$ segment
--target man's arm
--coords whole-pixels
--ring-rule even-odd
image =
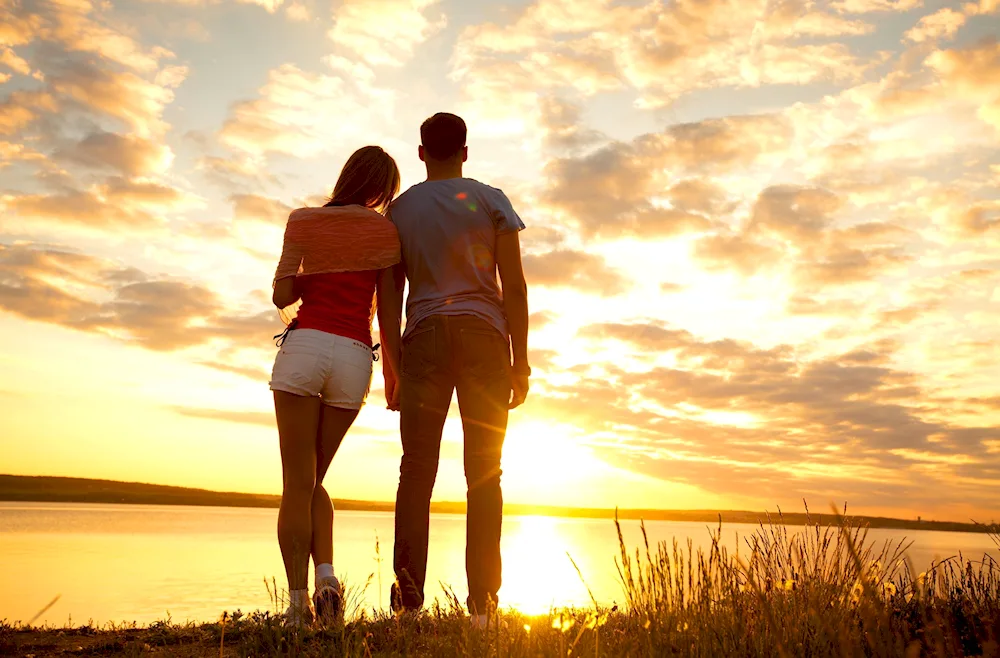
[[[503,299],[509,330],[513,360],[511,408],[515,408],[525,401],[528,391],[528,381],[530,374],[527,343],[529,326],[527,292],[522,265],[518,232],[513,231],[497,235],[496,260],[503,291]]]
[[[383,373],[386,383],[386,396],[388,408],[398,410],[399,391],[398,387],[401,361],[401,324],[405,279],[405,274],[401,264],[385,270],[381,273],[378,284],[378,304],[377,309],[383,358]]]

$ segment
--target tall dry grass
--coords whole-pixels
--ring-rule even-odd
[[[975,559],[961,555],[933,564],[927,572],[916,574],[905,557],[909,544],[902,540],[877,543],[868,538],[868,529],[835,512],[831,523],[812,521],[799,531],[791,531],[777,519],[758,528],[733,555],[721,543],[721,526],[714,532],[710,548],[696,551],[676,541],[651,546],[648,541],[632,550],[622,542],[618,565],[628,604],[623,616],[631,625],[630,632],[646,629],[646,655],[677,652],[683,655],[820,656],[1000,656],[1000,565],[990,553]],[[993,541],[1000,543],[995,527]]]

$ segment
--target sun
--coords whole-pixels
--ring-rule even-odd
[[[570,426],[540,421],[530,421],[512,425],[505,440],[502,465],[505,490],[515,502],[560,505],[580,505],[579,491],[581,487],[607,476],[612,469],[592,453],[585,445],[582,437]]]

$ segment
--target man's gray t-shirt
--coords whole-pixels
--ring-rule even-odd
[[[473,315],[490,323],[504,336],[508,335],[507,322],[496,270],[496,240],[498,235],[523,230],[525,226],[502,191],[469,178],[457,178],[422,182],[410,188],[391,205],[389,217],[398,230],[402,251],[402,259],[409,285],[406,307],[406,328],[404,336],[412,331],[422,319],[435,315]]]

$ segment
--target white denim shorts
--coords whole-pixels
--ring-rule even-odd
[[[313,329],[296,329],[289,332],[275,359],[270,384],[271,391],[281,391],[301,396],[320,397],[325,405],[349,409],[360,409],[364,404],[370,388],[373,370],[373,350],[360,341]]]

